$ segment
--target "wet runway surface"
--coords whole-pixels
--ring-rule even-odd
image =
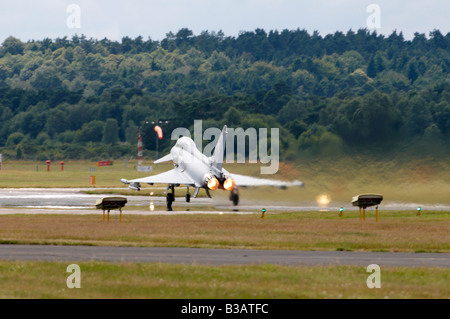
[[[83,193],[83,191],[95,190],[97,191],[102,189],[96,189],[70,188],[66,189],[62,188],[56,188],[54,189],[0,189],[0,207],[19,208],[47,208],[56,209],[60,208],[67,209],[84,209],[95,208],[95,203],[97,199],[104,197],[117,196],[117,195],[97,195]],[[127,206],[148,206],[150,201],[165,203],[165,198],[161,197],[137,196],[120,196],[127,197],[128,202]],[[206,199],[195,199],[196,202],[201,203]]]
[[[42,210],[49,209],[50,213],[59,210],[62,214],[65,210],[68,213],[89,213],[89,210],[95,210],[95,203],[97,199],[117,195],[101,195],[97,194],[93,195],[83,193],[82,191],[93,190],[89,188],[64,188],[50,189],[40,188],[38,189],[0,189],[0,212],[6,213],[8,211],[19,208],[24,209],[28,212],[35,210],[36,213],[42,213]],[[238,207],[234,207],[227,200],[214,198],[214,194],[212,199],[208,198],[191,198],[191,203],[186,203],[183,197],[177,197],[173,205],[174,208],[183,208],[190,211],[186,213],[199,212],[213,209],[215,210],[208,213],[218,213],[233,212],[236,208],[243,212],[260,212],[261,208],[261,204],[250,202],[243,199]],[[321,210],[336,211],[343,207],[347,210],[356,209],[348,203],[331,202],[327,207],[321,207],[313,202],[303,202],[299,204],[287,205],[281,202],[263,206],[268,210],[273,211],[317,211]],[[385,210],[415,210],[419,205],[424,210],[450,210],[450,206],[438,204],[426,204],[390,202],[386,201],[380,205],[380,209]],[[165,211],[165,197],[145,196],[122,196],[127,198],[128,202],[126,206],[141,207],[148,207],[151,202],[154,206],[156,211]],[[102,189],[96,188],[97,191]]]
[[[434,253],[403,253],[369,252],[321,251],[254,250],[232,249],[176,248],[115,247],[59,246],[21,245],[0,245],[0,260],[41,261],[64,261],[68,262],[87,261],[132,262],[153,262],[191,264],[201,264],[217,266],[224,265],[261,264],[271,264],[291,266],[314,266],[321,265],[325,266],[344,265],[367,266],[373,264],[389,267],[403,266],[408,267],[450,267],[450,255]]]

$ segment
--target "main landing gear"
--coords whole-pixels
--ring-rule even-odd
[[[189,186],[187,186],[187,192],[185,196],[185,199],[188,204],[190,201],[191,196],[189,192]]]
[[[239,203],[239,193],[237,188],[234,188],[230,193],[230,198],[229,196],[230,201],[232,201],[234,206],[237,206]]]
[[[166,197],[167,211],[173,211],[172,206],[172,204],[175,200],[175,186],[180,186],[178,185],[170,184],[167,186],[166,193]],[[232,201],[234,206],[238,206],[239,202],[239,195],[238,188],[234,188],[230,193],[230,198],[229,196],[230,201]],[[188,204],[191,200],[191,196],[189,192],[189,187],[187,187],[187,192],[185,196],[185,199]],[[194,198],[197,196],[198,192],[198,188],[197,187],[194,193]],[[210,197],[209,191],[206,188],[206,192],[209,197]]]
[[[172,204],[174,200],[175,202],[175,189],[174,185],[168,185],[168,190],[170,187],[171,192],[167,192],[166,197],[167,211],[172,211]]]

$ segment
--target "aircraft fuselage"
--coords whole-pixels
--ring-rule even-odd
[[[181,137],[176,144],[171,150],[172,161],[177,165],[178,169],[190,176],[195,181],[201,181],[201,183],[196,182],[196,187],[207,187],[208,180],[214,177],[221,183],[223,182],[225,178],[224,173],[228,173],[223,169],[219,170],[213,165],[214,163],[213,159],[207,157],[198,150],[193,140],[188,137]]]

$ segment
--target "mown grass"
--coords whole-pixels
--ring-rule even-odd
[[[65,162],[63,173],[59,162],[52,163],[50,172],[47,172],[47,166],[45,162],[25,161],[8,161],[4,162],[0,174],[0,188],[45,188],[68,187],[121,187],[125,186],[120,182],[120,178],[132,179],[146,176],[172,168],[170,164],[164,164],[154,165],[154,172],[150,173],[137,172],[136,167],[138,161],[127,161],[127,168],[122,160],[113,161],[113,166],[96,167],[96,162],[84,161],[71,161],[69,160]],[[95,176],[96,181],[95,185],[90,185],[90,176]],[[96,169],[92,172],[90,169]]]
[[[294,267],[269,265],[233,266],[183,265],[153,263],[117,263],[95,262],[76,262],[81,268],[81,289],[67,289],[66,281],[70,273],[65,272],[70,262],[0,262],[0,298],[146,298],[169,299],[290,299],[313,298],[439,298],[446,299],[450,297],[450,288],[448,284],[450,270],[441,268],[408,268],[404,267],[388,268],[381,268],[381,289],[369,289],[365,283],[370,274],[365,267],[353,266],[318,266],[314,267],[298,266]]]
[[[448,212],[427,212],[419,216],[412,212],[381,212],[380,222],[376,223],[373,215],[366,215],[366,222],[359,222],[357,212],[348,212],[340,219],[337,212],[266,213],[264,220],[259,214],[245,215],[154,215],[150,212],[146,215],[127,215],[125,210],[122,223],[119,223],[117,215],[111,215],[111,222],[102,222],[102,215],[8,215],[0,216],[0,243],[94,245],[125,246],[146,246],[150,247],[161,246],[184,247],[307,250],[393,251],[414,252],[418,251],[435,252],[450,252],[450,242],[449,237],[450,221]]]

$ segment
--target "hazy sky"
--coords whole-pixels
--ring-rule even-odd
[[[367,19],[376,12],[367,12],[368,5],[375,4],[380,8],[380,16],[381,27],[376,32],[388,35],[394,30],[402,31],[406,39],[411,39],[416,32],[428,34],[435,29],[439,29],[444,35],[450,32],[450,0],[444,0],[275,0],[108,0],[21,0],[9,1],[1,0],[0,5],[0,43],[11,34],[25,41],[32,39],[54,38],[77,34],[100,39],[106,37],[112,40],[119,40],[124,36],[136,37],[141,35],[146,39],[150,37],[155,40],[161,40],[170,31],[176,32],[183,27],[190,28],[197,36],[202,30],[217,31],[221,30],[228,36],[237,36],[240,31],[251,31],[257,28],[262,28],[266,30],[305,29],[311,33],[316,29],[322,36],[339,31],[356,30],[367,27]],[[79,15],[74,11],[66,12],[70,4],[76,4],[80,10]],[[69,28],[68,20],[81,23],[80,28]]]

